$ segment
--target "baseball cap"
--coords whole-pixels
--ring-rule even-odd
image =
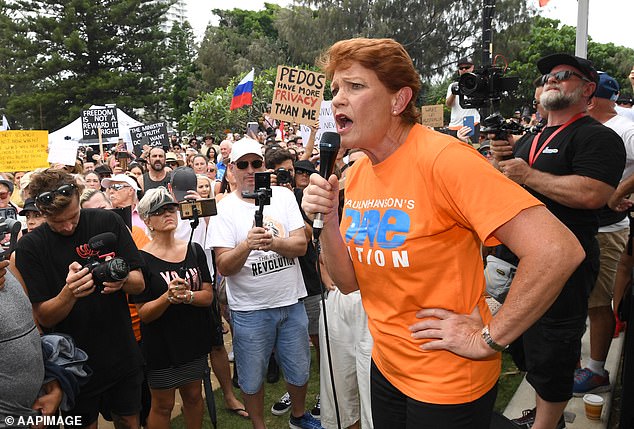
[[[620,87],[617,81],[606,73],[599,73],[599,80],[594,96],[597,97],[608,99],[612,101],[617,101],[619,95]]]
[[[472,59],[470,58],[472,57],[463,57],[459,59],[457,63],[458,66],[463,65],[472,65],[474,64]]]
[[[10,180],[4,179],[0,179],[0,184],[7,186],[10,195],[11,193],[12,195],[14,188],[14,184]]]
[[[245,155],[249,154],[253,154],[257,155],[263,159],[262,150],[262,145],[257,141],[247,137],[244,137],[233,144],[231,152],[230,157],[231,162],[235,162]]]
[[[299,160],[301,161],[296,161],[294,164],[294,169],[297,170],[303,170],[308,172],[312,174],[313,173],[318,173],[314,166],[310,161],[306,160]]]
[[[172,172],[171,179],[171,185],[176,201],[179,202],[186,199],[187,191],[194,190],[192,191],[197,191],[197,180],[196,175],[193,169],[189,167],[178,167]]]
[[[166,193],[161,199],[157,201],[151,206],[150,207],[148,211],[148,214],[154,213],[161,208],[168,205],[172,205],[177,206],[178,204],[170,195]]]
[[[114,182],[123,182],[131,186],[135,191],[139,191],[140,189],[138,185],[130,176],[123,174],[118,174],[111,177],[105,178],[101,180],[101,186],[104,188],[108,188]]]
[[[100,166],[95,167],[94,172],[98,174],[99,175],[110,175],[112,174],[112,170],[107,165],[103,164],[99,165]]]
[[[596,70],[592,62],[587,59],[563,53],[558,53],[545,56],[538,60],[537,65],[539,71],[543,74],[549,73],[555,67],[559,65],[569,65],[576,68],[586,77],[594,83],[598,83],[599,78]]]
[[[27,211],[28,212],[30,211],[35,212],[39,212],[39,210],[36,206],[34,198],[28,198],[24,203],[24,205],[22,209],[18,214],[21,216],[25,216]]]

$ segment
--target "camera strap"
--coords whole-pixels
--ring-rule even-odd
[[[533,167],[532,166],[536,160],[543,151],[552,140],[562,131],[570,125],[579,119],[584,118],[587,114],[584,112],[580,112],[572,117],[566,122],[559,127],[546,140],[541,146],[537,152],[536,151],[539,138],[541,137],[542,131],[541,131],[535,136],[531,145],[529,156],[529,166]]]

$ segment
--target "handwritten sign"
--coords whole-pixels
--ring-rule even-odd
[[[443,105],[428,105],[421,107],[421,124],[430,127],[443,127],[444,123],[443,116]]]
[[[52,164],[61,164],[70,166],[74,166],[77,158],[77,152],[79,145],[79,141],[63,140],[52,141],[49,149],[48,162]]]
[[[101,129],[102,137],[104,139],[119,136],[119,131],[116,107],[105,107],[86,110],[83,110],[81,114],[83,138],[87,140],[93,140],[98,139],[98,129]]]
[[[319,124],[319,128],[316,133],[315,142],[315,146],[318,146],[320,144],[321,136],[324,132],[337,132],[335,119],[332,110],[332,101],[322,101],[320,108]]]
[[[23,171],[29,171],[38,168],[45,168],[49,166],[47,159],[48,131],[22,130],[10,130],[0,132],[0,171],[4,172]]]
[[[324,74],[306,70],[279,65],[278,67],[271,109],[271,117],[288,122],[295,122],[299,124],[314,125],[319,118],[320,108],[320,104],[323,98],[323,94],[326,78]]]
[[[163,147],[169,147],[169,142],[166,124],[165,122],[158,122],[158,123],[130,128],[130,133],[132,141],[132,144],[135,149],[141,147],[145,144],[154,147],[154,146]],[[147,139],[143,139],[143,137],[147,137]]]

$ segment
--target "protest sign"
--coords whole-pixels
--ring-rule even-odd
[[[10,130],[0,132],[0,171],[4,172],[23,171],[29,171],[38,168],[45,168],[49,166],[47,160],[48,131],[30,130]]]
[[[315,146],[318,147],[321,139],[321,135],[325,132],[337,132],[335,119],[332,110],[332,101],[322,101],[320,107],[319,124],[319,128],[317,131],[315,139]]]
[[[52,164],[57,164],[57,163],[70,166],[74,166],[76,161],[79,142],[70,140],[59,140],[51,142],[49,149],[48,158],[48,162]]]
[[[98,129],[101,129],[101,137],[105,139],[119,136],[119,129],[117,115],[117,109],[114,107],[106,107],[84,110],[81,112],[83,139],[88,140],[94,140],[99,138]]]
[[[130,128],[130,132],[132,143],[135,153],[140,153],[144,144],[154,147],[156,146],[161,147],[169,147],[169,142],[166,124],[165,122],[158,122],[158,123]]]
[[[284,66],[278,66],[271,109],[271,117],[284,121],[300,124],[313,125],[319,119],[320,109],[320,104],[323,98],[323,94],[326,78],[324,74],[306,70]]]
[[[429,105],[421,107],[421,124],[425,126],[432,127],[443,127],[444,123],[443,116],[443,105]]]

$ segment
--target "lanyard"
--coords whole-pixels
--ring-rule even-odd
[[[546,140],[541,146],[537,152],[536,151],[537,146],[539,138],[542,132],[539,133],[535,136],[531,145],[529,156],[529,166],[533,167],[532,166],[536,160],[553,138],[557,135],[567,127],[579,119],[586,116],[586,112],[582,112],[577,114],[570,119],[565,123],[558,128],[553,134],[549,136]]]

